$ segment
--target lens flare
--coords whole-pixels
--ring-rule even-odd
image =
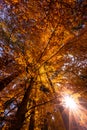
[[[64,119],[66,128],[67,128],[68,126],[69,130],[79,129],[80,130],[87,130],[87,100],[82,97],[79,93],[75,93],[72,91],[65,89],[66,90],[62,91],[61,95],[60,100],[61,103],[60,103],[63,107],[63,113],[62,111],[63,119]],[[68,121],[66,120],[67,118],[68,120]]]
[[[64,97],[64,104],[66,108],[68,108],[72,110],[77,109],[77,104],[75,100],[73,99],[75,98],[73,98],[68,95]]]

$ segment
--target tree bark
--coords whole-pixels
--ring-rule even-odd
[[[34,80],[34,78],[31,78],[30,83],[26,91],[23,99],[19,107],[15,117],[15,121],[14,119],[11,123],[11,125],[9,129],[10,130],[20,130],[22,126],[25,119],[25,115],[27,111],[27,104],[29,100],[29,96],[31,92],[32,87]],[[32,130],[33,130],[33,129],[32,128]]]
[[[34,130],[35,118],[35,108],[33,108],[31,111],[31,115],[30,119],[29,130]],[[36,105],[35,101],[33,101],[34,106]]]

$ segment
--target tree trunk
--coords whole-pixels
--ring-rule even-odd
[[[29,130],[34,130],[35,118],[35,109],[36,108],[32,109],[31,114],[29,127]],[[33,101],[34,107],[35,105],[35,101]]]
[[[9,130],[20,130],[22,126],[25,119],[25,115],[27,111],[27,103],[29,100],[29,96],[31,92],[32,87],[34,80],[33,79],[35,78],[31,78],[30,83],[26,91],[23,99],[18,110],[16,114],[16,116],[15,121],[14,119],[11,123],[11,128],[10,126]]]

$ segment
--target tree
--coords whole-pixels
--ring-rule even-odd
[[[64,94],[66,91],[66,94],[74,95],[80,101],[84,100],[84,106],[80,103],[82,107],[85,111],[83,114],[79,111],[81,115],[81,120],[76,118],[78,125],[77,127],[87,129],[87,124],[86,126],[87,119],[87,115],[82,117],[87,111],[84,107],[87,107],[87,95],[86,97],[87,89],[86,91],[87,83],[87,53],[86,55],[87,47],[87,26],[86,7],[87,5],[86,0],[82,1],[58,0],[32,0],[25,0],[21,1],[15,0],[1,0],[0,10],[0,128],[3,130],[29,130],[65,130],[65,129],[69,130],[69,124],[65,120],[66,117],[69,122],[68,113],[64,108],[61,101]],[[71,130],[75,130],[71,122]],[[72,113],[71,113],[73,120],[74,118]]]

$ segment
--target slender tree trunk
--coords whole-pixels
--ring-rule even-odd
[[[10,130],[20,130],[22,126],[25,119],[25,115],[27,111],[27,104],[29,100],[29,96],[31,92],[32,87],[34,80],[33,79],[35,78],[31,78],[30,83],[26,91],[23,99],[18,110],[16,114],[15,121],[14,119],[11,123],[11,125],[9,129]]]
[[[35,108],[33,108],[31,112],[30,122],[29,126],[29,130],[34,130],[35,118]],[[33,101],[34,107],[35,105],[35,101]]]

